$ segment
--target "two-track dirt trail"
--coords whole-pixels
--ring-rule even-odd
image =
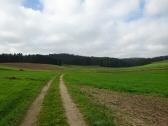
[[[63,105],[65,109],[65,113],[68,120],[69,125],[72,126],[87,126],[86,122],[84,120],[82,115],[79,110],[75,104],[72,100],[68,92],[66,85],[64,83],[63,79],[63,75],[61,75],[60,78],[60,92],[63,103]]]
[[[20,126],[33,126],[33,125],[37,120],[37,116],[39,113],[41,109],[43,100],[45,95],[46,95],[47,92],[54,79],[51,79],[42,89],[41,91],[32,104],[28,110],[26,115],[23,121]]]

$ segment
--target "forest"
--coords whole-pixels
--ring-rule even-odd
[[[12,62],[29,63],[36,63],[45,64],[64,65],[76,65],[91,66],[95,66],[114,67],[124,67],[139,66],[148,64],[154,62],[158,61],[167,60],[168,58],[168,56],[164,56],[149,58],[125,58],[119,59],[119,58],[101,57],[95,57],[91,56],[91,57],[86,56],[82,56],[70,54],[63,54],[65,53],[59,54],[54,54],[44,55],[38,54],[24,55],[21,53],[13,54],[0,54],[0,63]]]

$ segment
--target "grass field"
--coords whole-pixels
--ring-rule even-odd
[[[2,67],[1,65],[0,70],[0,126],[18,126],[18,125],[23,118],[25,113],[28,108],[28,107],[36,96],[40,90],[46,83],[55,73],[51,72],[47,72],[29,71],[22,71],[15,69],[11,69],[8,67]]]
[[[167,97],[165,100],[154,96],[168,97],[168,61],[163,62],[159,62],[144,66],[137,67],[123,68],[111,68],[89,67],[78,67],[72,66],[65,71],[65,80],[68,86],[70,92],[72,96],[75,101],[79,106],[85,117],[88,123],[92,126],[104,126],[127,125],[145,125],[143,124],[138,124],[139,120],[144,119],[142,118],[147,118],[145,123],[149,121],[152,125],[154,124],[151,120],[155,120],[155,125],[162,125],[160,121],[157,116],[157,112],[165,116],[162,117],[165,118],[168,116],[168,113],[161,112],[166,110],[168,103]],[[110,91],[124,92],[127,94],[122,95],[115,93],[107,93]],[[124,107],[123,111],[121,106],[115,105],[117,100],[120,104],[128,107]],[[98,91],[93,88],[108,89],[108,91]],[[156,118],[151,118],[150,116],[151,114],[155,115]],[[155,109],[162,106],[163,110]],[[84,90],[82,90],[84,85],[88,87]],[[136,109],[129,110],[129,107],[130,106]],[[114,101],[110,99],[114,96]],[[123,99],[123,103],[119,99]],[[116,108],[120,110],[116,112]],[[126,117],[124,113],[128,113]],[[135,114],[135,113],[139,113],[139,116]],[[135,95],[137,94],[141,94],[140,96]],[[148,96],[150,97],[144,97],[144,95]],[[110,106],[116,106],[113,108]],[[117,118],[116,115],[120,115]],[[115,120],[119,120],[119,124],[117,121]],[[131,111],[134,113],[132,115]]]
[[[91,86],[99,88],[111,89],[112,90],[128,92],[134,93],[151,94],[163,96],[168,96],[168,60],[164,62],[155,63],[148,65],[139,67],[121,68],[115,68],[117,69],[111,68],[101,68],[97,67],[93,68],[87,68],[85,69],[80,67],[77,69],[78,68],[72,69],[74,68],[69,69],[66,73],[65,79],[68,83],[72,84],[85,85]]]
[[[89,126],[114,126],[118,125],[115,119],[116,110],[111,107],[111,101],[109,101],[110,97],[116,96],[125,102],[128,102],[128,106],[136,107],[137,102],[133,102],[140,98],[139,102],[144,100],[145,102],[141,103],[139,110],[144,108],[149,109],[153,107],[155,112],[157,104],[164,111],[160,113],[163,117],[167,117],[166,109],[168,104],[168,61],[162,61],[143,66],[126,68],[110,68],[94,66],[95,67],[69,66],[64,66],[60,67],[52,65],[43,65],[27,64],[6,64],[0,65],[0,126],[17,126],[22,121],[25,114],[28,108],[46,82],[56,75],[56,77],[43,101],[42,109],[38,117],[38,121],[36,123],[37,126],[68,126],[68,124],[65,115],[65,111],[63,107],[62,102],[59,91],[59,77],[63,72],[65,82],[68,88],[70,94],[77,105],[81,111],[83,115],[85,120]],[[103,98],[108,98],[105,102]],[[136,115],[135,113],[134,112],[132,116]],[[156,118],[157,121],[157,115]]]

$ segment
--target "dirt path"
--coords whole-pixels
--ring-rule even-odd
[[[40,112],[42,103],[45,95],[46,95],[47,91],[49,88],[53,80],[53,79],[49,81],[43,88],[37,97],[32,104],[28,110],[26,115],[23,121],[20,126],[33,126],[33,125],[36,121],[37,120],[37,116],[39,113]]]
[[[63,103],[63,107],[64,105],[65,111],[67,113],[65,113],[68,120],[69,125],[72,126],[87,126],[82,116],[82,115],[79,110],[76,106],[74,102],[72,100],[68,92],[67,88],[64,83],[63,79],[63,75],[61,75],[60,80],[60,90],[61,96]]]

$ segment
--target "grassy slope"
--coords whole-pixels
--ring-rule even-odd
[[[74,68],[68,69],[70,70],[66,72],[65,80],[70,83],[72,84],[76,84],[80,85],[80,84],[92,86],[99,88],[103,88],[115,90],[120,91],[130,92],[139,93],[147,93],[159,95],[164,96],[168,96],[168,61],[161,62],[155,63],[149,65],[137,67],[123,68],[117,68],[119,69],[113,68],[88,68],[84,69],[81,67],[82,68],[72,69]]]
[[[38,117],[37,126],[68,126],[67,121],[66,123],[66,118],[64,114],[64,108],[63,108],[61,99],[59,91],[59,74],[57,74],[56,78],[52,84],[48,91],[48,93],[45,97],[44,99],[42,111],[41,111],[39,116]]]
[[[48,72],[28,71],[21,71],[0,66],[0,126],[17,126],[21,120],[21,118],[22,120],[27,109],[42,87],[55,73]]]

